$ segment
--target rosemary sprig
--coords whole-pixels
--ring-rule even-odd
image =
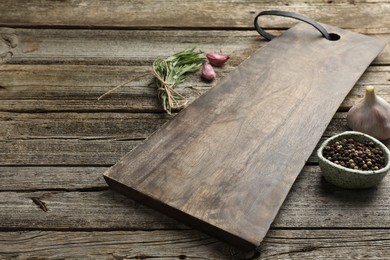
[[[176,53],[165,59],[159,59],[155,61],[154,60],[152,73],[156,80],[158,98],[161,100],[164,110],[169,114],[171,114],[171,110],[181,106],[179,102],[186,98],[173,89],[185,80],[185,74],[198,71],[206,59],[202,51],[195,51],[195,47],[193,49],[183,51]],[[132,81],[151,74],[150,72],[134,78],[119,85],[106,92],[97,99],[100,100],[107,95]]]
[[[193,49],[183,51],[176,53],[169,57],[163,60],[160,59],[155,61],[153,64],[153,73],[156,79],[157,91],[158,97],[161,101],[164,109],[168,114],[171,114],[171,110],[179,107],[180,105],[178,101],[186,99],[173,89],[185,80],[185,74],[197,71],[199,70],[205,60],[202,51],[195,51],[194,47]]]

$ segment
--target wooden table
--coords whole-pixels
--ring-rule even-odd
[[[98,102],[98,97],[115,86],[150,71],[153,60],[166,57],[177,51],[195,47],[207,52],[222,52],[232,56],[226,67],[217,70],[218,78],[212,84],[201,81],[198,74],[191,75],[178,91],[192,101],[212,87],[225,75],[266,43],[252,28],[253,17],[259,12],[268,8],[298,12],[325,23],[380,38],[390,44],[390,1],[322,1],[265,1],[127,1],[79,0],[75,1],[15,0],[2,0],[0,6],[0,259],[18,258],[133,259],[157,258],[162,259],[223,259],[249,257],[251,253],[241,251],[133,201],[109,189],[102,177],[102,173],[172,117],[165,114],[156,98],[156,92],[151,75],[137,79]],[[260,248],[261,259],[309,258],[390,258],[390,177],[386,178],[377,188],[359,191],[343,190],[328,184],[321,176],[316,157],[313,155],[304,167]],[[365,85],[375,85],[378,94],[390,102],[390,46],[386,48],[365,73],[344,101],[324,134],[324,138],[346,130],[346,112],[364,93]],[[287,19],[270,19],[264,23],[276,33],[292,25]]]

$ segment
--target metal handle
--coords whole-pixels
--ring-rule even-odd
[[[275,36],[271,34],[264,31],[264,30],[258,23],[260,16],[272,15],[277,16],[281,16],[296,19],[307,23],[311,25],[315,28],[327,39],[331,41],[336,40],[340,37],[339,36],[335,38],[335,34],[329,34],[323,26],[322,26],[314,20],[312,19],[299,14],[294,13],[285,11],[281,11],[272,10],[268,11],[265,11],[261,12],[255,17],[254,24],[255,28],[259,34],[269,41],[276,37]]]

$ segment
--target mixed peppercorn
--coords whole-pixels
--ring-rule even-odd
[[[373,142],[369,141],[362,143],[351,138],[349,139],[344,139],[335,142],[324,147],[323,152],[323,156],[330,161],[341,166],[357,170],[363,170],[367,171],[372,170],[379,170],[385,166],[385,160],[383,151]]]

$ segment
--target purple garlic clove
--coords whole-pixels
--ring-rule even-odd
[[[223,66],[229,59],[230,57],[227,55],[211,53],[207,53],[206,56],[209,61],[210,64],[214,66],[219,67]]]
[[[207,63],[204,63],[201,72],[201,76],[204,80],[211,81],[215,79],[216,75],[216,74],[213,68],[210,64],[210,63],[205,62]]]

